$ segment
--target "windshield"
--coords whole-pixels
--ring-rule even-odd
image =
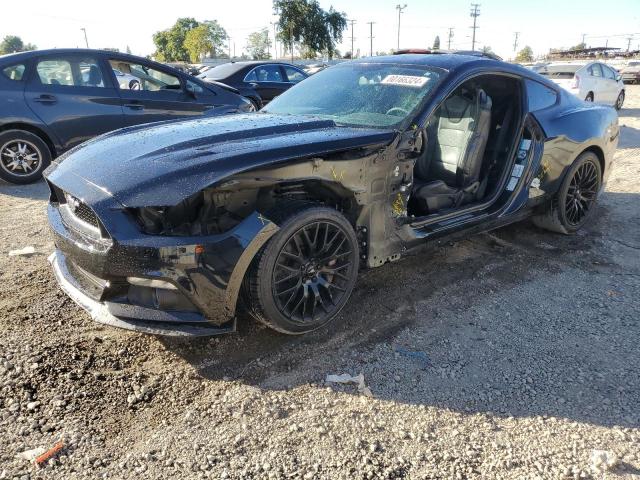
[[[348,62],[324,70],[301,82],[272,101],[262,111],[275,114],[310,115],[331,119],[337,123],[346,125],[383,128],[396,127],[412,116],[445,73],[443,70],[414,65],[370,64]]]
[[[539,74],[550,77],[558,79],[572,79],[577,71],[585,65],[571,64],[562,64],[560,65],[549,65],[545,66],[542,70],[538,71]]]

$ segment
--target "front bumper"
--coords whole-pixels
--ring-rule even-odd
[[[48,211],[49,220],[57,250],[49,258],[57,280],[63,291],[90,314],[93,319],[105,324],[151,334],[181,336],[198,336],[228,333],[235,330],[235,309],[242,281],[252,259],[265,242],[279,229],[276,225],[255,212],[230,231],[222,234],[202,237],[168,237],[144,235],[139,232],[121,239],[94,238],[74,228],[57,206],[50,203]],[[140,287],[131,283],[130,277],[156,282],[151,286]],[[119,232],[132,231],[120,224]]]

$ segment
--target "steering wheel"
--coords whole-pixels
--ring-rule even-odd
[[[397,116],[408,115],[409,113],[408,111],[400,107],[393,107],[386,112],[386,115],[393,115]],[[394,114],[393,112],[399,112],[401,115]]]

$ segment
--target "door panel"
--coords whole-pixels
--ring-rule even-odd
[[[92,55],[63,55],[42,57],[37,60],[25,89],[25,100],[31,109],[54,133],[59,139],[64,151],[97,135],[119,128],[123,125],[123,114],[120,98],[107,75],[100,60]]]
[[[204,89],[193,82],[191,93],[185,89],[188,81],[174,72],[165,71],[148,64],[140,62],[136,63],[116,58],[111,58],[108,63],[113,71],[111,75],[123,77],[125,81],[118,81],[118,91],[122,99],[122,105],[126,125],[133,125],[180,118],[192,118],[207,114],[216,108],[216,94]]]

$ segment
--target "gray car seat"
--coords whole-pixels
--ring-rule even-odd
[[[414,179],[413,200],[424,213],[434,213],[442,209],[455,207],[476,199],[479,186],[484,154],[490,130],[492,100],[482,89],[470,90],[466,89],[445,100],[427,127],[427,146],[424,152],[417,160],[414,171]]]

